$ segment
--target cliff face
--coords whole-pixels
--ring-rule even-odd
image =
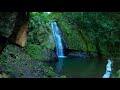
[[[27,38],[28,26],[29,25],[25,24],[21,26],[19,32],[17,34],[16,40],[16,44],[17,44],[23,47],[25,46],[27,42]]]
[[[2,51],[5,47],[8,41],[8,38],[11,36],[15,26],[16,18],[18,13],[14,12],[0,12],[0,53],[2,53]]]
[[[44,22],[44,19],[41,17],[43,20],[39,20],[38,18],[38,22],[45,23],[45,26],[44,24],[42,25],[37,25],[36,21],[33,20],[34,24],[35,24],[33,28],[34,29],[30,28],[30,30],[28,30],[29,26],[28,28],[30,22],[29,17],[25,12],[0,12],[0,18],[1,16],[0,21],[1,21],[0,26],[0,37],[1,35],[0,44],[0,49],[1,53],[2,51],[6,46],[8,44],[12,44],[22,47],[26,47],[24,48],[26,52],[26,53],[30,55],[33,60],[33,56],[35,60],[36,59],[40,59],[45,60],[43,59],[47,60],[49,59],[51,60],[50,56],[43,57],[47,54],[45,54],[41,52],[50,53],[53,55],[54,55],[53,58],[55,57],[55,54],[52,50],[54,50],[55,46],[55,44],[52,31],[50,26],[48,25],[51,23],[47,22]],[[41,27],[39,28],[35,29],[37,28],[34,27]],[[27,45],[27,41],[29,42]],[[38,52],[35,51],[36,49]],[[33,51],[33,48],[35,50]],[[35,52],[36,53],[32,53],[34,52]],[[41,49],[38,49],[39,48]]]
[[[32,30],[28,32],[28,16],[26,16],[26,13],[22,12],[0,12],[0,49],[1,53],[0,58],[0,78],[5,77],[5,73],[13,77],[18,78],[39,78],[52,77],[56,77],[56,75],[53,71],[53,69],[49,67],[44,65],[40,60],[45,60],[47,61],[52,60],[57,57],[55,56],[53,51],[49,51],[52,50],[53,50],[55,45],[52,33],[51,31],[41,30],[45,28],[42,28],[38,30],[34,32],[36,33],[32,33],[35,37],[36,38],[32,41],[37,40],[36,43],[34,43],[30,40],[27,45],[27,39],[32,31]],[[51,60],[51,54],[53,58]]]
[[[14,30],[16,19],[18,13],[16,12],[0,12],[0,35],[4,36],[8,38],[12,33],[13,29]]]
[[[8,78],[4,76],[6,75],[5,73],[9,73],[7,72],[11,69],[12,70],[14,68],[11,68],[15,66],[13,64],[12,66],[12,61],[9,60],[11,60],[9,56],[9,54],[13,56],[11,57],[13,57],[15,61],[18,61],[19,58],[16,58],[15,53],[16,47],[19,52],[19,50],[21,51],[21,49],[16,46],[19,46],[24,47],[27,40],[27,33],[28,29],[27,25],[28,25],[26,21],[27,16],[24,15],[27,13],[13,12],[0,12],[0,54],[1,52],[0,59],[1,57],[0,66],[0,71],[3,72],[2,74],[1,72],[1,78]],[[21,53],[18,57],[23,54],[24,54],[25,55],[24,51],[23,53],[21,52]],[[12,47],[7,47],[10,45],[9,44],[12,44]],[[13,53],[10,51],[10,48],[12,49]],[[11,63],[7,63],[8,60]],[[9,57],[7,60],[6,57]],[[15,72],[16,71],[12,72],[15,73]],[[10,65],[11,67],[8,66]],[[12,73],[11,71],[9,72]]]
[[[18,12],[16,19],[14,30],[13,29],[12,33],[9,38],[11,41],[17,44],[22,47],[24,47],[26,45],[27,39],[28,26],[29,18],[25,12]]]
[[[0,26],[0,36],[6,37],[5,38],[9,41],[15,43],[23,47],[24,47],[27,40],[27,36],[28,26],[27,20],[26,22],[27,18],[26,13],[12,12],[0,12],[0,23],[1,21]]]

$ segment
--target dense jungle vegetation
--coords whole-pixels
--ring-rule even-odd
[[[17,21],[17,15],[15,14],[8,13],[4,14],[3,11],[0,15],[1,16],[0,21],[1,21],[0,26],[1,30],[0,31],[1,38],[0,43],[1,56],[0,57],[0,72],[2,73],[0,77],[3,77],[14,78],[12,77],[19,78],[64,78],[67,76],[65,75],[59,75],[55,73],[53,68],[47,65],[46,62],[57,62],[58,58],[55,52],[54,52],[56,48],[56,43],[55,43],[51,26],[52,21],[53,22],[57,22],[58,26],[64,33],[64,37],[66,37],[66,40],[69,46],[69,49],[74,50],[83,51],[91,55],[91,58],[96,57],[108,59],[107,58],[117,59],[118,61],[120,58],[120,13],[118,12],[29,12],[25,12],[23,16],[24,18],[24,15],[28,15],[29,20],[27,22],[19,16],[20,17]],[[28,31],[24,28],[21,29],[17,32],[14,30],[15,26],[18,27],[16,23],[14,26],[14,23],[19,21],[21,25],[22,26],[21,22],[22,23],[21,19],[24,22],[23,27],[27,25]],[[117,74],[117,75],[112,77],[118,77],[120,76],[118,72],[116,70]],[[17,44],[21,45],[19,46],[15,45]],[[1,44],[4,42],[6,44]],[[19,40],[19,38],[23,38]],[[11,41],[12,39],[12,43],[11,45]],[[6,77],[5,75],[6,72]]]
[[[51,27],[50,23],[53,21],[58,21],[56,22],[60,25],[59,26],[65,33],[71,49],[81,50],[92,53],[92,54],[96,54],[99,56],[104,55],[102,56],[113,57],[119,57],[120,53],[120,45],[119,47],[120,41],[120,36],[119,38],[120,33],[119,29],[120,27],[119,25],[120,13],[116,12],[110,13],[112,12],[52,12],[49,14],[47,14],[42,12],[38,12],[34,13],[34,12],[29,14],[31,19],[30,22],[30,28],[31,30],[29,34],[28,33],[29,38],[29,42],[32,42],[36,44],[37,45],[41,45],[41,48],[45,46],[46,49],[54,49],[54,44],[51,46],[47,46],[47,45],[42,38],[48,38],[52,30],[51,31]],[[46,42],[46,39],[45,40]]]

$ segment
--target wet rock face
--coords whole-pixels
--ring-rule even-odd
[[[0,35],[7,37],[9,37],[11,35],[14,28],[17,14],[16,12],[0,12]]]
[[[68,57],[75,57],[86,58],[90,58],[90,57],[87,53],[75,52],[73,53],[69,53]]]
[[[69,44],[64,31],[60,29],[60,33],[62,41],[62,42],[64,49],[69,49]]]
[[[71,57],[86,58],[90,58],[90,55],[88,53],[81,51],[68,49],[65,49],[64,51],[66,56]]]
[[[42,52],[44,57],[45,61],[51,61],[49,62],[54,61],[58,61],[58,59],[57,54],[53,51],[55,50],[48,50],[50,51],[45,50]]]

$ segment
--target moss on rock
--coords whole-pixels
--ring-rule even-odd
[[[31,60],[31,59],[29,55],[25,54],[24,50],[16,46],[12,45],[7,45],[2,54],[0,57],[0,66],[1,72],[3,72],[7,73],[13,77],[11,78],[40,78],[51,77],[55,77],[58,75],[54,73],[53,70],[54,69],[50,69],[52,68],[45,65],[41,62],[38,60]]]
[[[0,12],[0,35],[7,37],[9,37],[11,35],[14,28],[17,14],[17,12]]]

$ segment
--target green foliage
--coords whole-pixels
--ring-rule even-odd
[[[54,20],[55,18],[58,22],[60,28],[65,31],[66,34],[69,41],[70,47],[73,49],[81,50],[81,49],[85,51],[98,52],[103,54],[109,57],[112,56],[116,57],[117,55],[119,58],[120,52],[120,48],[119,44],[120,40],[119,34],[120,36],[120,25],[119,27],[120,21],[119,23],[120,17],[120,13],[112,12],[107,13],[105,12],[64,12],[58,13],[60,12],[56,12],[51,14],[55,17]]]
[[[2,73],[1,75],[0,73],[0,78],[12,78],[11,75],[5,74],[7,73]]]
[[[29,28],[30,30],[28,34],[28,43],[24,50],[25,50],[26,54],[28,54],[31,58],[33,60],[44,60],[44,54],[41,53],[41,51],[45,49],[46,51],[53,50],[55,47],[55,45],[52,33],[51,27],[50,25],[52,21],[57,21],[58,25],[65,33],[69,42],[70,46],[71,50],[72,49],[82,50],[88,52],[90,51],[92,54],[99,53],[100,53],[106,56],[111,57],[111,56],[115,57],[119,57],[120,55],[120,48],[119,44],[120,40],[119,34],[120,36],[120,21],[119,23],[120,17],[120,13],[116,13],[108,12],[110,13],[102,12],[51,12],[51,14],[46,14],[42,12],[34,12],[30,13],[30,19]],[[53,77],[54,75],[53,69],[50,67],[43,66],[40,67],[46,72],[45,75],[47,77]],[[64,78],[66,76],[60,76]],[[12,57],[16,57],[18,56],[14,56]]]
[[[50,78],[57,77],[56,73],[53,70],[53,68],[48,66],[43,63],[44,62],[39,61],[41,57],[38,57],[41,55],[38,55],[39,51],[40,52],[39,48],[40,49],[37,45],[31,44],[27,44],[29,45],[28,49],[27,47],[23,49],[25,49],[25,53],[26,51],[27,53],[28,54],[24,53],[24,51],[16,46],[12,45],[7,45],[7,46],[4,50],[0,56],[0,67],[1,71],[2,71],[8,74],[7,76],[9,76],[10,73],[12,79],[14,76],[15,74],[15,76],[20,78],[22,73],[23,74],[26,75],[22,77],[28,77],[30,76],[26,73],[33,74],[31,75],[36,74],[41,75],[39,76],[38,77],[42,76],[40,77],[45,77],[47,78],[52,77]],[[36,70],[38,70],[41,72],[37,72],[33,73],[35,72],[32,72]],[[30,57],[29,58],[29,53],[32,56]],[[38,48],[38,52],[36,52],[36,51]],[[36,55],[37,53],[37,56]],[[30,72],[32,73],[29,73]]]
[[[30,56],[32,60],[42,60],[44,58],[40,55],[41,47],[39,45],[35,45],[35,44],[28,43],[26,47],[27,48],[24,48],[26,54]]]
[[[45,49],[48,50],[53,50],[55,47],[55,43],[54,41],[52,32],[50,24],[51,22],[50,18],[51,16],[45,13],[41,12],[31,12],[30,15],[30,19],[29,28],[30,30],[28,34],[28,43],[25,49],[24,49],[27,54],[31,57],[31,59],[35,60],[36,59],[40,60],[44,60],[44,53],[41,52]]]
[[[120,78],[120,71],[119,69],[116,73],[111,76],[111,78]]]
[[[15,67],[12,66],[13,60],[12,59],[16,60],[16,62],[22,63],[21,59],[23,58],[21,57],[20,56],[18,50],[19,49],[14,47],[16,46],[12,45],[7,45],[6,47],[0,56],[0,67],[2,67],[3,71],[7,73],[12,72],[14,72],[15,68]],[[10,65],[10,63],[11,63],[11,64]]]
[[[58,24],[61,29],[64,30],[65,33],[69,42],[71,50],[72,49],[83,50],[85,51],[98,52],[103,54],[109,57],[110,56],[115,56],[115,57],[120,55],[120,49],[119,44],[120,40],[119,33],[120,26],[119,25],[120,13],[112,12],[107,13],[105,12],[52,12],[50,15],[37,12],[38,13],[32,14],[32,16],[36,16],[30,20],[33,24],[31,26],[33,25],[34,29],[38,30],[37,29],[35,26],[37,22],[37,20],[41,22],[40,24],[41,28],[40,33],[42,33],[42,29],[45,33],[47,32],[47,27],[51,32],[50,23],[53,21],[57,21]],[[36,34],[32,32],[34,42],[40,42],[41,44],[40,40],[44,40],[42,38],[42,36],[47,38],[48,34],[44,34],[39,35],[39,33]],[[32,21],[35,21],[34,24]],[[35,41],[38,40],[40,41]],[[38,18],[40,19],[37,19]],[[46,24],[47,23],[49,24]]]
[[[58,78],[67,78],[65,77],[67,76],[63,75]]]
[[[46,49],[51,50],[49,49],[53,50],[55,46],[55,42],[54,41],[52,32],[50,22],[51,24],[51,20],[50,18],[51,16],[45,13],[41,12],[31,12],[30,15],[30,21],[29,25],[30,31],[28,34],[28,42],[36,45],[40,45],[38,46],[42,48],[42,49]]]
[[[46,76],[49,77],[53,77],[55,73],[53,72],[53,68],[51,67],[49,67],[49,70],[47,67],[48,72],[47,70]]]
[[[29,25],[30,31],[28,34],[28,40],[33,43],[40,44],[42,41],[41,37],[42,38],[44,38],[44,40],[51,31],[49,30],[51,29],[50,26],[50,20],[48,15],[43,13],[44,12],[39,13],[41,12],[37,12],[35,13],[30,13],[30,21]]]
[[[41,65],[41,67],[40,68],[44,70],[45,74],[44,73],[46,79],[47,78],[66,78],[66,76],[64,75],[60,75],[58,76],[54,71],[52,67],[44,66],[46,65]]]
[[[52,67],[44,66],[46,65],[41,65],[40,67],[43,71],[44,69],[44,74],[45,78],[51,78],[56,76],[56,73],[54,72]]]

